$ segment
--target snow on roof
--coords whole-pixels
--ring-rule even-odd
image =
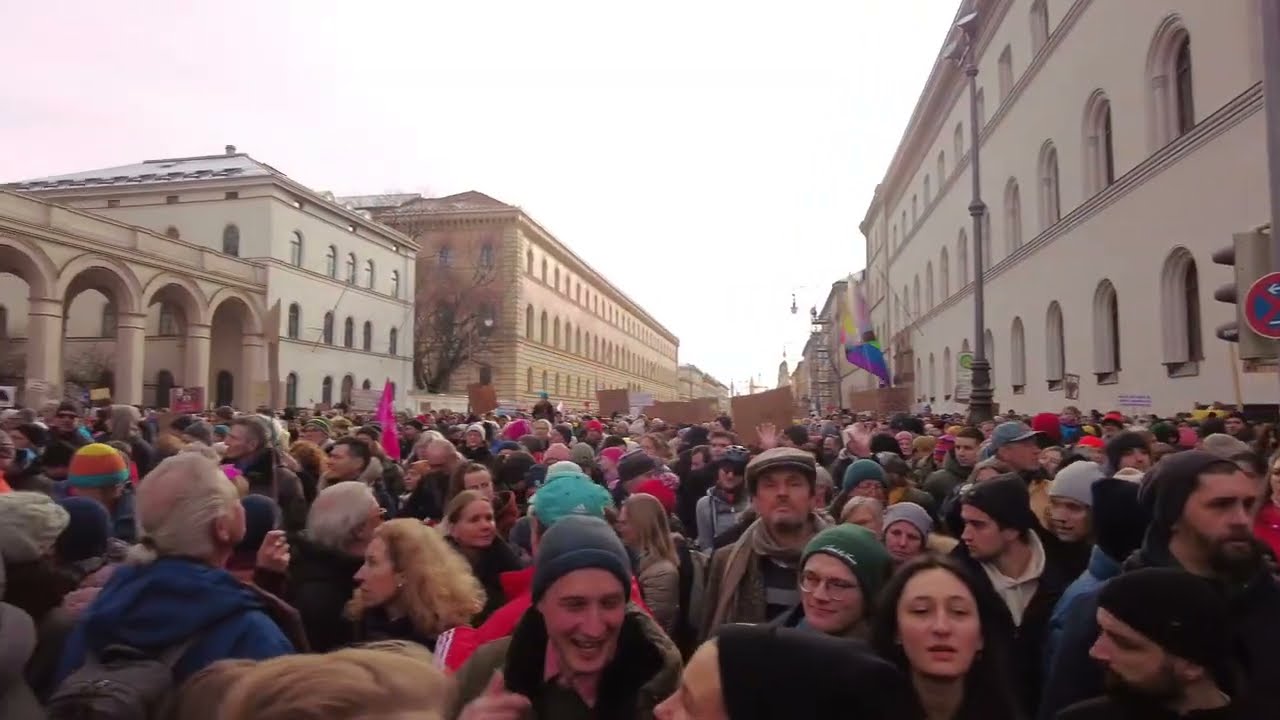
[[[14,189],[28,191],[134,185],[213,179],[272,176],[281,174],[273,168],[257,161],[243,153],[168,159],[148,160],[141,163],[26,180],[11,185]]]

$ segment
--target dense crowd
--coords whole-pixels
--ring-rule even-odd
[[[778,426],[736,427],[730,417],[677,426],[654,417],[559,412],[545,396],[530,412],[508,415],[432,412],[380,422],[346,410],[237,412],[228,406],[193,416],[119,405],[85,410],[72,401],[0,412],[0,716],[3,720],[166,718],[199,720],[640,718],[718,720],[834,717],[935,720],[1266,719],[1280,718],[1280,457],[1275,429],[1228,410],[1191,412],[1168,418],[1080,412],[1077,408],[971,424],[960,416],[841,412]]]

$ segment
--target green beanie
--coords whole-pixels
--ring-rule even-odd
[[[864,598],[864,603],[869,607],[885,584],[891,563],[890,555],[872,531],[864,527],[846,523],[820,531],[804,549],[801,561],[802,570],[809,557],[817,553],[824,553],[845,563],[853,573],[857,580]]]
[[[846,468],[843,478],[842,489],[848,492],[865,480],[876,480],[887,488],[888,484],[885,472],[882,466],[873,460],[867,459],[859,459],[852,463]]]

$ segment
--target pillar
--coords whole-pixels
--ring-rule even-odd
[[[212,402],[213,390],[210,386],[211,338],[211,326],[207,324],[189,323],[187,327],[183,372],[179,382],[185,388],[204,387],[206,402]]]
[[[39,382],[46,383],[47,389],[28,392],[23,387],[23,403],[31,408],[48,399],[60,398],[63,379],[61,363],[63,347],[63,303],[55,298],[29,298],[29,314],[27,326],[27,337],[25,375],[28,385]]]
[[[117,327],[115,369],[115,386],[112,399],[114,403],[140,405],[143,401],[143,383],[145,359],[145,345],[146,315],[142,313],[131,313],[121,312],[117,318]]]
[[[269,402],[269,389],[267,385],[267,360],[264,336],[260,334],[244,334],[243,339],[241,370],[244,379],[237,378],[236,403],[242,411],[253,411],[257,405]]]

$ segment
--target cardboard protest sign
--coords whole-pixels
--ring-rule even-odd
[[[755,428],[762,423],[773,423],[780,432],[791,425],[794,419],[795,407],[790,385],[750,395],[734,396],[731,400],[731,413],[734,423],[734,428],[743,443],[754,444],[760,442]]]
[[[599,415],[608,417],[615,413],[626,413],[630,411],[630,392],[626,388],[621,389],[596,390],[596,396],[599,407]]]
[[[496,389],[491,385],[475,383],[468,385],[468,401],[471,413],[480,414],[487,413],[497,409],[499,405]]]

